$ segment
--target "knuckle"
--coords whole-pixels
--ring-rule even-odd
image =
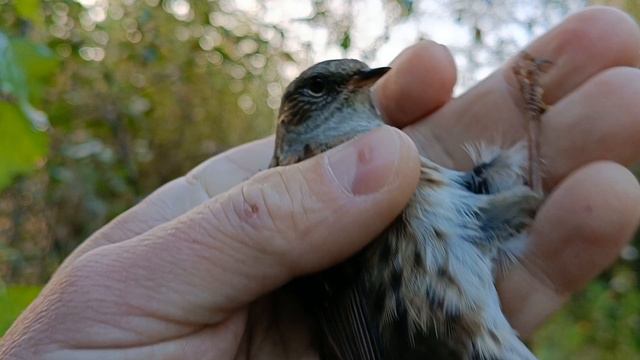
[[[285,168],[275,168],[261,175],[244,184],[239,190],[239,196],[234,196],[230,206],[222,206],[227,212],[226,216],[234,232],[238,231],[244,240],[250,242],[249,246],[261,252],[266,252],[279,258],[291,252],[291,246],[298,242],[307,231],[307,224],[306,217],[307,211],[306,204],[307,182],[299,169],[295,166]]]
[[[305,197],[304,195],[307,191],[307,182],[297,166],[293,166],[286,169],[280,168],[274,169],[273,176],[273,181],[269,182],[271,186],[264,186],[260,188],[260,195],[268,212],[271,216],[274,224],[274,228],[280,233],[287,233],[291,236],[304,232],[305,224],[304,220],[300,215],[305,213],[306,209]]]
[[[629,67],[619,66],[617,67],[613,67],[606,70],[595,76],[592,80],[592,87],[603,94],[612,94],[637,93],[637,91],[629,91],[630,86],[637,88],[636,90],[640,90],[640,69]]]

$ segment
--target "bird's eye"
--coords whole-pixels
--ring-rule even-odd
[[[325,83],[322,79],[317,78],[313,79],[312,79],[306,89],[309,94],[313,96],[319,96],[323,95],[326,89],[326,87]]]

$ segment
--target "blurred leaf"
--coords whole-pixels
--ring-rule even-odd
[[[0,337],[4,334],[19,315],[37,296],[41,290],[41,287],[31,286],[10,286],[5,289],[0,288],[0,309],[3,309],[0,312]]]
[[[473,30],[474,32],[474,42],[477,44],[482,44],[483,40],[483,31],[479,27],[475,26]]]
[[[59,61],[48,47],[25,40],[21,39],[11,39],[10,42],[16,62],[21,67],[26,79],[26,85],[29,92],[29,98],[36,104],[40,102],[43,88],[47,85],[50,79],[55,73],[59,65]]]
[[[11,40],[0,31],[0,95],[14,98],[10,99],[17,104],[25,117],[38,129],[44,130],[48,127],[48,119],[45,113],[37,109],[32,105],[31,100],[39,101],[44,86],[57,67],[57,61],[49,49],[44,46],[35,44],[25,40],[16,39]]]
[[[350,31],[346,31],[343,35],[340,45],[341,48],[345,50],[347,50],[350,48],[351,44],[351,40]]]
[[[398,2],[401,6],[406,15],[410,15],[413,12],[414,8],[414,1],[412,0],[398,0]]]
[[[12,45],[8,37],[4,33],[0,32],[0,94],[5,95],[11,95],[18,99],[27,99],[27,93],[26,77],[22,69],[19,65],[15,57]]]
[[[30,21],[35,24],[40,25],[44,23],[40,5],[40,0],[15,0],[14,5],[19,16]]]
[[[0,101],[0,190],[7,186],[15,176],[32,170],[46,155],[48,147],[48,139],[46,134],[33,129],[25,118],[20,109],[14,104],[4,101]]]

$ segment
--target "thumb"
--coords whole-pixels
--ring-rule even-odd
[[[268,170],[216,197],[178,218],[131,240],[97,249],[87,254],[80,260],[102,276],[110,273],[108,290],[120,284],[126,287],[128,306],[147,308],[149,300],[153,299],[155,314],[159,311],[166,317],[196,322],[214,323],[222,320],[232,312],[300,275],[321,270],[343,260],[363,247],[393,221],[413,194],[419,177],[419,159],[414,145],[404,133],[391,127],[383,127],[298,164]],[[129,304],[138,300],[141,304]]]

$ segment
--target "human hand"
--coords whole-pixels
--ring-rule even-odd
[[[552,60],[553,64],[541,78],[545,102],[551,106],[542,118],[541,149],[546,190],[550,194],[537,215],[528,247],[519,265],[512,268],[498,284],[504,311],[513,327],[526,338],[551,314],[562,306],[574,292],[579,290],[617,259],[622,248],[631,240],[640,220],[640,188],[634,176],[624,166],[640,162],[640,69],[640,29],[630,16],[611,8],[593,7],[573,15],[529,45],[525,50],[538,59]],[[404,129],[416,143],[421,152],[440,164],[455,168],[469,168],[470,160],[461,145],[480,141],[492,144],[499,140],[508,145],[524,138],[525,123],[519,87],[511,68],[517,55],[486,79],[458,98],[448,101],[455,78],[455,68],[446,49],[428,42],[409,49],[397,59],[392,71],[380,81],[379,101],[389,122]]]
[[[399,212],[413,190],[417,179],[417,158],[411,143],[397,132],[386,127],[293,167],[269,170],[233,188],[268,164],[273,139],[257,141],[213,158],[182,178],[170,183],[93,235],[66,260],[39,298],[7,333],[0,355],[59,358],[237,358],[311,358],[304,319],[290,297],[268,294],[291,278],[332,265],[361,248]],[[640,109],[631,95],[640,91],[640,72],[627,68],[640,62],[640,33],[633,22],[616,10],[594,9],[575,15],[531,45],[528,51],[537,57],[553,60],[555,65],[542,80],[547,103],[554,105],[543,117],[542,149],[547,165],[547,188],[551,193],[532,230],[532,245],[525,254],[523,267],[514,269],[500,284],[505,309],[516,329],[527,335],[574,292],[609,264],[629,239],[640,217],[640,188],[626,169],[611,162],[588,163],[604,159],[625,163],[640,160],[640,121],[634,117]],[[430,42],[407,49],[394,64],[394,69],[378,84],[376,95],[382,111],[393,125],[403,126],[428,156],[446,166],[465,167],[469,161],[459,146],[465,142],[496,139],[496,134],[506,141],[522,138],[522,113],[518,107],[518,89],[508,64],[462,97],[449,101],[456,72],[447,50]],[[352,171],[362,150],[371,162],[362,165],[367,177],[355,177]],[[352,178],[367,182],[355,186],[356,196],[349,194],[340,183],[354,190]],[[327,166],[343,153],[334,177]],[[388,151],[398,144],[396,154]]]

